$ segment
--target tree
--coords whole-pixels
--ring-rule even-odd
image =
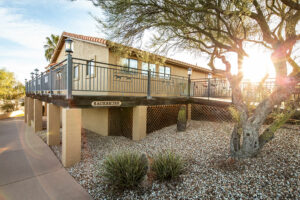
[[[24,95],[25,89],[24,85],[16,80],[13,72],[9,72],[4,69],[0,69],[0,99],[3,100],[11,100],[16,99]]]
[[[44,45],[45,53],[45,57],[47,61],[51,61],[50,60],[53,54],[59,40],[59,35],[50,34],[52,35],[50,37],[46,37],[46,44]]]
[[[300,68],[293,58],[293,49],[300,36],[295,30],[300,18],[299,2],[291,0],[250,0],[166,0],[93,0],[94,5],[102,8],[106,17],[97,20],[105,29],[112,38],[129,44],[142,38],[145,32],[149,30],[155,34],[151,41],[158,49],[163,51],[172,48],[180,48],[203,52],[210,57],[209,66],[214,70],[216,60],[221,60],[226,68],[226,76],[231,86],[233,94],[233,102],[238,113],[238,121],[233,130],[230,144],[231,156],[236,157],[248,157],[255,156],[265,144],[274,137],[274,132],[294,113],[294,109],[290,109],[282,115],[260,135],[259,130],[264,122],[275,106],[288,99],[293,92],[300,76]],[[271,57],[276,71],[276,89],[253,110],[249,109],[244,99],[240,85],[243,77],[242,70],[243,58],[248,55],[244,47],[249,44],[255,44],[263,48],[268,48],[273,52]],[[238,72],[235,76],[231,74],[232,61],[228,59],[228,54],[233,54],[237,56]],[[287,72],[287,62],[293,67],[293,71],[289,76]]]

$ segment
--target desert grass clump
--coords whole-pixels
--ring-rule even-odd
[[[169,180],[173,179],[178,178],[181,173],[183,172],[184,168],[184,162],[179,155],[176,154],[172,152],[168,152],[164,153],[160,153],[156,156],[155,157],[153,162],[151,168],[154,172],[157,179],[162,181],[163,180]]]
[[[148,161],[146,157],[141,154],[134,152],[118,152],[118,153],[110,155],[107,157],[103,164],[104,168],[103,176],[109,184],[119,189],[128,189],[136,187],[142,182],[146,175],[148,168]]]

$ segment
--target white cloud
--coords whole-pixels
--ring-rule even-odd
[[[1,58],[0,63],[0,67],[4,67],[8,70],[14,72],[16,75],[17,79],[23,82],[25,78],[29,78],[30,74],[34,68],[40,68],[40,71],[47,63],[44,57],[43,43],[45,42],[45,37],[50,35],[52,33],[59,33],[58,29],[44,24],[36,20],[31,20],[27,19],[22,15],[17,13],[19,9],[10,8],[6,8],[0,7],[0,25],[1,29],[0,34],[0,38],[8,41],[11,43],[16,43],[18,47],[0,47],[0,54]]]
[[[0,37],[14,42],[22,45],[28,48],[33,49],[41,49],[45,40],[45,37],[52,33],[57,33],[60,31],[54,27],[49,26],[41,23],[35,20],[30,20],[25,18],[21,14],[17,14],[15,9],[10,8],[0,8],[0,25],[1,29],[0,33]]]

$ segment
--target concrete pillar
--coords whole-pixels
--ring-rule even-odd
[[[34,108],[33,103],[33,99],[30,97],[28,97],[28,101],[27,106],[28,104],[28,110],[27,121],[29,126],[32,126],[33,124],[34,109],[33,106]]]
[[[62,135],[62,163],[64,167],[69,167],[80,161],[81,157],[81,109],[75,108],[63,108],[62,111],[62,130],[63,128]]]
[[[37,132],[42,130],[42,102],[40,100],[36,99],[34,99],[34,132]]]
[[[26,98],[29,98],[25,96],[24,101],[24,122],[27,123],[28,117],[27,118],[28,112],[28,104],[27,106],[28,102],[28,99]]]
[[[188,112],[187,116],[187,120],[191,120],[192,118],[192,114],[191,116],[192,110],[192,106],[193,105],[189,104],[187,106],[187,112]]]
[[[147,106],[135,106],[137,107],[133,107],[133,114],[132,131],[132,139],[135,140],[140,140],[146,137],[146,133],[147,117]]]
[[[82,127],[103,136],[108,136],[108,132],[109,132],[108,128],[109,120],[108,122],[109,109],[107,108],[93,108],[89,109],[82,109]]]
[[[59,145],[60,143],[60,108],[57,106],[51,103],[47,104],[47,111],[48,109],[47,116],[47,144],[50,145]]]

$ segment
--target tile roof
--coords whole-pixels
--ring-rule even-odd
[[[107,40],[100,38],[88,36],[76,34],[73,33],[63,32],[62,35],[63,36],[74,38],[76,38],[82,40],[94,42],[106,45]]]

